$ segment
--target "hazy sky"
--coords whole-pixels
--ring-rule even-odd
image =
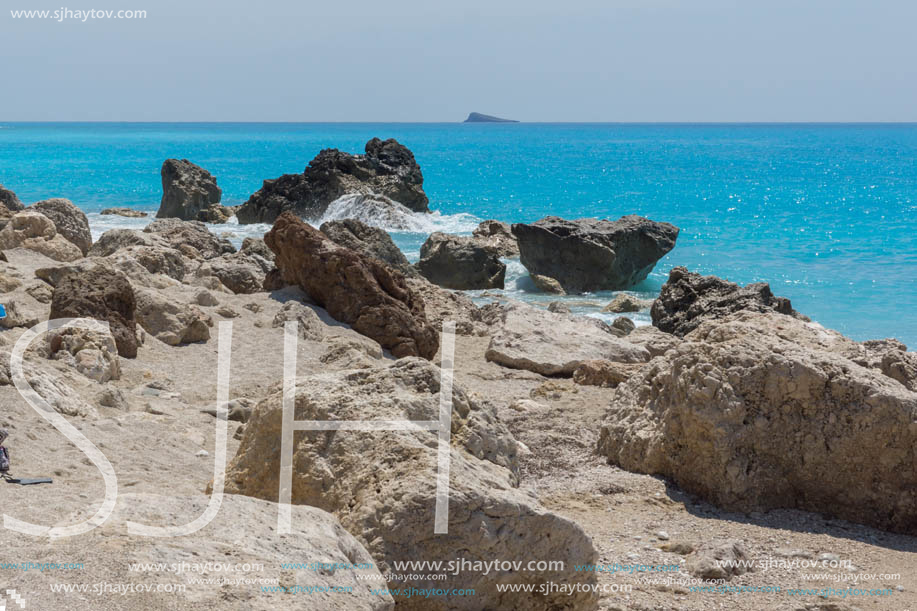
[[[318,3],[311,0],[227,0],[206,3],[187,0],[0,0],[0,120],[273,121],[455,121],[472,110],[529,121],[917,121],[917,3],[910,0],[562,0],[461,0],[350,0]],[[146,9],[147,20],[13,20],[9,10],[62,9]]]

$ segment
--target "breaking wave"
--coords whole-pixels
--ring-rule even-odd
[[[330,204],[322,217],[313,224],[317,226],[328,221],[350,218],[359,220],[368,225],[380,228],[391,233],[407,233],[428,234],[438,231],[450,233],[468,233],[474,230],[481,219],[466,213],[444,215],[437,211],[430,213],[414,212],[398,202],[382,195],[346,194]]]

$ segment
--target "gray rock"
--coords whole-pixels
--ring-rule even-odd
[[[494,252],[480,245],[474,238],[461,237],[435,231],[422,246],[420,253],[421,257],[417,265],[418,272],[433,283],[446,288],[463,290],[476,289],[503,288],[506,270],[505,266]]]
[[[623,317],[618,317],[613,321],[611,326],[624,332],[626,336],[636,329],[635,323],[629,318],[621,316]]]
[[[161,238],[165,244],[180,251],[185,257],[209,259],[236,252],[236,250],[226,238],[219,238],[210,232],[202,222],[194,221],[184,221],[173,218],[166,219],[158,219],[149,224],[143,231]]]
[[[87,255],[92,244],[92,238],[88,220],[85,214],[69,200],[61,198],[56,198],[37,202],[28,208],[39,212],[52,220],[59,234],[79,248],[83,256]]]
[[[529,274],[535,286],[541,291],[550,294],[563,295],[567,294],[559,282],[553,278],[536,274]]]
[[[319,318],[313,309],[302,303],[295,301],[287,301],[274,317],[272,324],[273,328],[283,328],[288,321],[296,321],[298,324],[298,330],[299,336],[303,339],[311,341],[321,341],[324,335],[324,325]]]
[[[0,207],[3,207],[12,212],[17,212],[23,210],[24,206],[14,192],[6,188],[0,183]]]
[[[652,301],[642,300],[626,293],[622,293],[615,296],[611,302],[603,308],[602,312],[615,313],[626,313],[637,312],[652,305]]]
[[[479,224],[472,234],[476,238],[485,246],[491,249],[500,257],[515,257],[519,256],[519,249],[515,236],[513,235],[509,224],[494,220],[485,220]]]
[[[572,313],[571,309],[567,305],[560,301],[553,301],[548,304],[547,309],[550,312],[561,314],[570,314]]]
[[[744,574],[753,568],[752,561],[745,549],[742,541],[735,540],[715,541],[703,545],[687,558],[687,570],[697,578],[708,580],[728,580],[735,576]]]
[[[156,291],[141,288],[136,291],[136,316],[138,324],[149,334],[168,345],[175,345],[207,341],[210,337],[210,328],[213,324],[212,319],[195,306],[172,299]]]
[[[131,208],[121,207],[116,208],[109,208],[105,209],[100,212],[101,215],[113,215],[131,218],[144,218],[149,215],[145,212],[139,211]]]
[[[567,292],[582,292],[604,290],[622,290],[633,286],[645,279],[658,260],[674,247],[679,230],[671,224],[655,222],[638,216],[630,215],[613,222],[591,218],[571,220],[548,216],[533,224],[512,224],[512,231],[518,241],[521,263],[532,273],[557,279]]]
[[[162,164],[161,173],[163,194],[157,218],[173,218],[188,221],[199,221],[215,223],[222,223],[232,216],[232,211],[220,205],[222,193],[214,177],[206,170],[185,159],[168,159]]]
[[[338,221],[330,221],[322,224],[320,230],[337,244],[378,260],[384,263],[408,276],[417,274],[415,269],[394,243],[387,232],[379,228],[369,226],[357,219],[345,219]]]

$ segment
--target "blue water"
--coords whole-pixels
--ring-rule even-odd
[[[636,292],[651,297],[674,264],[739,282],[768,281],[775,293],[789,297],[797,309],[856,339],[895,337],[917,347],[917,125],[846,125],[380,124],[0,124],[0,181],[27,203],[54,196],[67,197],[91,214],[109,206],[129,206],[156,212],[160,196],[159,166],[166,157],[187,157],[217,175],[226,204],[242,203],[266,179],[301,170],[322,147],[359,152],[370,137],[395,137],[412,149],[422,167],[431,207],[441,212],[429,229],[469,231],[474,219],[495,218],[507,221],[533,221],[545,215],[617,217],[630,212],[674,223],[682,229],[677,245]],[[535,300],[518,265],[511,266],[509,289]],[[426,234],[396,234],[398,244],[413,257]],[[97,234],[113,223],[137,222],[90,214]],[[609,295],[588,296],[596,305],[606,302]],[[238,234],[262,229],[229,227]]]

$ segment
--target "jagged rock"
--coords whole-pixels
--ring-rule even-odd
[[[195,306],[174,300],[158,292],[143,288],[136,290],[136,315],[138,324],[150,335],[168,345],[175,345],[206,341],[210,338],[210,329],[213,325],[212,319]]]
[[[485,220],[479,224],[472,234],[484,246],[490,249],[500,257],[515,257],[519,256],[519,250],[517,241],[511,230],[510,225],[506,223],[494,220]]]
[[[767,312],[772,311],[809,320],[794,310],[789,299],[773,296],[768,283],[753,283],[743,287],[715,276],[702,276],[683,267],[675,267],[670,272],[669,277],[652,306],[651,313],[653,325],[663,331],[682,337],[707,320],[722,318],[739,311]]]
[[[188,221],[198,221],[214,223],[225,223],[233,214],[233,210],[220,205],[222,193],[214,177],[206,170],[185,159],[167,159],[162,165],[161,174],[163,194],[157,218],[172,218]]]
[[[403,276],[375,260],[335,244],[331,239],[290,213],[283,213],[265,237],[265,242],[276,254],[275,262],[285,281],[299,286],[335,319],[351,325],[354,330],[375,340],[397,357],[417,355],[432,359],[438,349],[438,334],[425,319],[423,299],[409,288]]]
[[[869,368],[879,370],[885,375],[896,380],[910,390],[917,392],[917,353],[907,351],[907,347],[899,341],[892,339],[872,340],[846,348],[842,353],[856,363]]]
[[[58,234],[77,246],[83,256],[87,255],[92,244],[92,237],[87,217],[80,209],[67,199],[55,198],[38,202],[29,207],[29,209],[36,210],[53,221]]]
[[[582,362],[573,372],[573,381],[578,384],[583,385],[596,386],[614,388],[628,379],[643,367],[643,364],[630,364],[614,362],[606,360],[592,360]]]
[[[613,221],[590,218],[571,220],[550,216],[531,224],[512,224],[512,231],[518,241],[521,262],[531,273],[556,278],[567,292],[579,292],[626,289],[644,280],[659,260],[674,247],[679,230],[671,224],[655,222],[635,215],[629,215]]]
[[[670,349],[675,347],[680,344],[682,340],[676,336],[659,330],[651,325],[647,325],[638,327],[628,334],[627,338],[630,343],[644,347],[650,353],[651,357],[659,356],[664,354]]]
[[[324,336],[324,326],[318,316],[313,309],[302,303],[295,301],[287,301],[273,319],[272,326],[276,328],[285,326],[286,322],[291,321],[298,321],[298,335],[303,339],[311,341],[321,341]]]
[[[139,211],[131,208],[121,207],[116,208],[108,208],[101,211],[99,215],[115,215],[130,218],[144,218],[149,215],[145,212]]]
[[[81,250],[74,244],[58,233],[54,222],[42,213],[30,208],[14,214],[0,232],[0,250],[6,250],[20,247],[37,252],[54,260],[65,262],[74,261],[83,257]]]
[[[419,276],[407,278],[407,284],[415,293],[421,295],[424,305],[424,311],[427,319],[436,331],[441,331],[444,321],[455,322],[457,335],[478,336],[486,335],[489,326],[484,322],[481,311],[468,296],[463,293],[442,288]]]
[[[494,252],[483,247],[473,238],[455,236],[435,231],[422,245],[417,268],[422,275],[433,283],[446,288],[462,290],[475,289],[504,288],[506,267]]]
[[[162,238],[167,245],[178,250],[187,257],[196,258],[211,259],[226,254],[231,254],[237,251],[227,239],[219,238],[210,232],[202,222],[194,221],[184,221],[172,218],[154,220],[143,231]]]
[[[23,210],[24,206],[14,192],[6,188],[0,183],[0,208],[4,208],[12,212],[17,212]]]
[[[625,363],[641,363],[651,360],[647,350],[619,338],[607,324],[594,318],[557,314],[516,302],[511,302],[501,307],[500,321],[495,325],[490,343],[485,354],[487,360],[515,369],[524,369],[548,376],[560,375],[569,377],[583,361],[602,359]]]
[[[379,228],[369,226],[357,219],[345,219],[338,221],[330,221],[322,224],[320,230],[337,244],[378,260],[408,276],[418,273],[393,241],[387,232]]]
[[[609,304],[604,307],[602,311],[608,313],[625,313],[638,312],[643,309],[650,307],[653,302],[639,299],[631,295],[625,293],[617,294]]]
[[[46,336],[50,358],[66,362],[83,375],[100,383],[120,379],[121,371],[115,341],[112,335],[76,328],[64,328],[52,332]]]
[[[11,275],[0,273],[0,294],[11,293],[22,286],[22,281],[18,278]]]
[[[323,364],[339,369],[363,369],[378,366],[383,355],[381,347],[375,342],[367,338],[348,336],[334,336],[327,339],[327,346],[319,359]]]
[[[98,266],[88,269],[71,271],[60,278],[56,284],[52,295],[50,319],[86,317],[108,322],[120,356],[127,358],[135,358],[137,353],[136,323],[135,318],[136,304],[134,291],[127,277],[119,271]]]
[[[917,427],[913,425],[917,394],[880,370],[866,368],[849,359],[849,350],[857,344],[816,324],[778,313],[744,310],[724,318],[704,321],[679,344],[618,387],[601,432],[599,451],[624,469],[667,476],[682,488],[728,510],[749,511],[789,508],[813,511],[890,530],[917,534],[917,473],[913,468],[913,449],[917,443]]]
[[[627,335],[634,331],[636,327],[635,323],[629,318],[623,316],[615,318],[611,325],[614,328],[623,331],[625,335]]]
[[[536,274],[530,274],[530,277],[537,289],[546,293],[558,295],[566,295],[565,291],[559,282],[553,278]]]
[[[269,262],[273,263],[275,256],[273,252],[269,249],[262,238],[256,238],[246,237],[243,241],[240,252],[249,255],[256,255]]]
[[[103,257],[111,255],[121,249],[133,246],[144,246],[149,247],[159,245],[165,245],[165,240],[160,240],[152,234],[129,229],[112,229],[103,233],[90,249],[89,256],[96,256]]]
[[[196,273],[199,276],[213,276],[219,279],[222,284],[235,294],[252,294],[263,291],[266,270],[263,267],[271,265],[256,255],[248,255],[241,252],[211,259],[203,263]]]
[[[497,591],[496,584],[565,583],[569,585],[595,583],[595,573],[574,572],[572,565],[591,562],[598,557],[588,537],[577,525],[541,507],[534,496],[517,488],[517,443],[492,409],[470,399],[458,385],[452,395],[451,459],[448,534],[434,535],[437,435],[436,431],[299,433],[293,455],[292,503],[312,505],[333,513],[365,545],[383,574],[399,561],[420,558],[452,558],[459,549],[463,558],[472,561],[496,558],[564,558],[568,568],[562,571],[462,572],[434,582],[423,578],[398,581],[398,587],[474,588],[475,596],[412,597],[395,594],[399,608],[427,611],[501,609],[529,611],[565,608],[594,609],[598,600],[593,592],[535,594]],[[440,368],[418,358],[405,358],[387,367],[321,373],[298,379],[294,407],[297,420],[438,420],[440,411]],[[277,449],[283,416],[281,388],[257,405],[245,430],[239,450],[227,472],[227,491],[273,500],[278,497],[281,456]]]
[[[317,219],[322,216],[330,203],[347,193],[378,194],[389,198],[416,212],[429,212],[427,195],[422,191],[423,177],[419,166],[408,149],[393,139],[382,141],[376,137],[366,143],[365,155],[353,155],[334,149],[323,149],[309,164],[303,174],[285,175],[273,180],[265,180],[261,189],[250,197],[246,203],[237,210],[237,217],[240,223],[272,223],[286,210],[302,218]]]

